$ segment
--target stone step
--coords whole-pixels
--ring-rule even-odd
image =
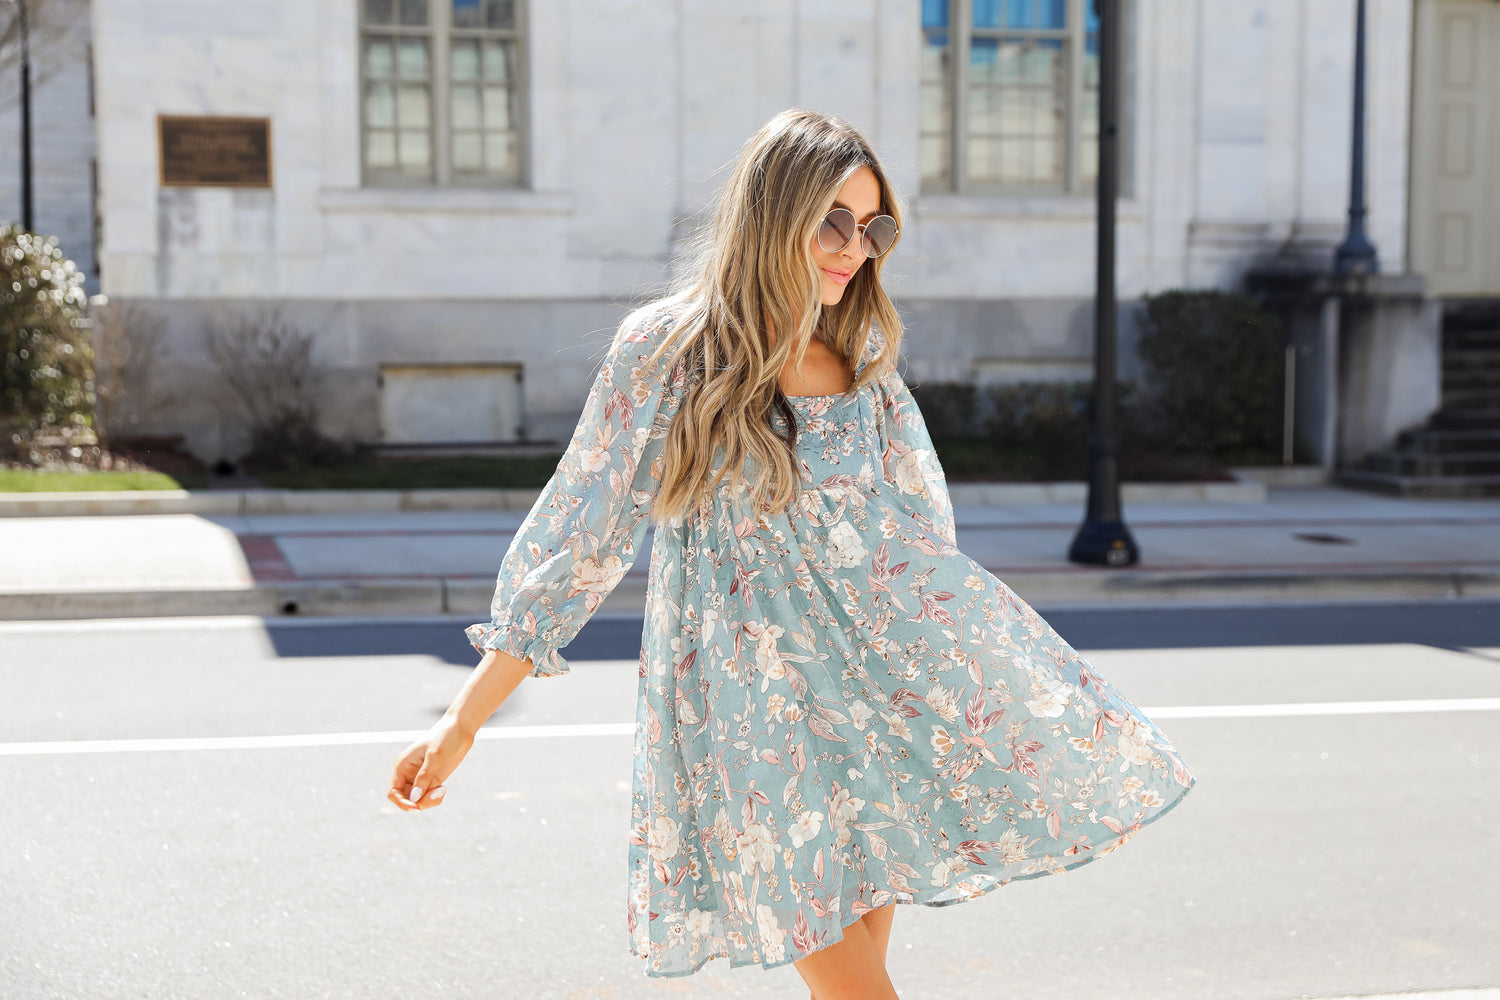
[[[1500,409],[1466,407],[1445,407],[1434,413],[1429,422],[1434,429],[1453,430],[1500,430]]]
[[[1450,387],[1445,381],[1442,393],[1442,408],[1500,412],[1500,392],[1490,387]]]
[[[1341,485],[1404,497],[1471,497],[1500,496],[1500,475],[1480,476],[1450,476],[1422,477],[1406,476],[1363,470],[1349,470],[1338,473],[1337,480]]]
[[[1428,453],[1444,453],[1500,450],[1500,429],[1490,430],[1439,430],[1425,427],[1403,432],[1398,436],[1397,445],[1398,450]]]
[[[1442,347],[1445,353],[1451,350],[1482,350],[1487,351],[1500,349],[1500,329],[1475,329],[1453,330],[1443,331],[1442,340]]]
[[[1477,476],[1500,475],[1500,449],[1490,451],[1428,452],[1405,450],[1389,450],[1372,453],[1361,463],[1366,471],[1387,473],[1402,476],[1428,477],[1437,476]]]
[[[1464,371],[1500,369],[1500,350],[1489,350],[1467,349],[1465,350],[1447,350],[1442,353],[1442,363],[1444,370]]]
[[[1445,392],[1451,390],[1481,390],[1500,395],[1500,366],[1490,370],[1444,370],[1442,377],[1442,386]]]

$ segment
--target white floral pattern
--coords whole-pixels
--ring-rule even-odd
[[[947,486],[920,414],[900,376],[892,367],[854,393],[792,398],[802,488],[794,507],[777,515],[749,511],[730,485],[686,519],[655,532],[640,660],[627,920],[630,945],[652,976],[689,975],[715,956],[768,967],[790,962],[842,938],[844,927],[870,909],[896,903],[945,905],[977,897],[1009,881],[1061,872],[1109,853],[1179,803],[1196,781],[1169,740],[1006,585],[957,549]],[[644,543],[665,433],[690,383],[684,368],[653,372],[643,362],[674,316],[660,309],[639,314],[599,371],[568,450],[501,561],[490,621],[466,630],[477,649],[499,648],[533,663],[535,676],[568,672],[560,653],[632,564]],[[872,336],[860,370],[879,349]]]

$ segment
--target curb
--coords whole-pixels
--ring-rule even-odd
[[[419,490],[360,490],[128,491],[0,494],[0,517],[56,517],[179,514],[230,516],[289,514],[421,512],[503,510],[530,511],[541,489],[423,489]],[[949,484],[950,498],[955,505],[1085,503],[1089,485],[1082,482],[1036,483],[958,482]],[[1244,480],[1236,482],[1124,483],[1120,488],[1123,503],[1229,502],[1264,502],[1268,497],[1266,483]]]
[[[382,513],[416,511],[530,510],[540,493],[539,489],[423,489],[415,490],[370,490],[118,491],[62,493],[0,493],[0,517],[116,516],[161,514],[246,515],[318,513]]]
[[[255,587],[188,590],[72,591],[0,594],[0,620],[68,620],[100,618],[247,615],[266,617],[355,617],[469,615],[477,622],[488,618],[494,582],[472,578],[396,579],[385,581],[321,580],[263,584]],[[1313,600],[1500,599],[1500,569],[1298,573],[1129,570],[1004,572],[1003,566],[995,573],[1029,604],[1052,606],[1304,601]],[[632,573],[615,588],[595,613],[639,615],[645,605],[646,578]]]

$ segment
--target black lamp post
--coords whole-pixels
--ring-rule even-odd
[[[1346,236],[1335,252],[1334,268],[1335,274],[1379,274],[1379,263],[1376,249],[1365,233],[1364,224],[1366,213],[1364,182],[1365,140],[1365,0],[1357,0],[1356,13],[1353,91],[1353,119],[1350,196]]]
[[[1127,566],[1139,561],[1139,549],[1124,522],[1121,512],[1115,394],[1116,360],[1115,215],[1118,180],[1118,134],[1120,75],[1120,5],[1118,0],[1093,0],[1099,23],[1100,47],[1099,121],[1097,201],[1097,237],[1095,369],[1088,500],[1086,516],[1071,545],[1068,556],[1072,562],[1110,566]]]
[[[22,225],[27,232],[33,231],[33,206],[32,183],[29,36],[28,14],[26,0],[15,0],[19,11],[19,28],[21,47],[20,80],[21,128],[20,144],[21,160],[21,177]]]

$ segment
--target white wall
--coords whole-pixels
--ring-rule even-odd
[[[843,114],[862,126],[910,204],[906,239],[886,271],[912,326],[908,352],[917,375],[966,377],[975,358],[1076,359],[1090,354],[1095,232],[1093,196],[1040,198],[924,196],[916,190],[920,34],[918,0],[532,0],[530,7],[530,191],[396,191],[359,188],[355,0],[94,0],[105,230],[104,289],[117,296],[188,302],[206,299],[327,303],[432,303],[407,332],[371,329],[371,309],[357,309],[324,346],[324,360],[354,372],[392,360],[393,342],[432,361],[527,363],[527,410],[552,432],[569,426],[588,373],[577,349],[591,331],[561,332],[547,350],[528,323],[613,315],[662,281],[675,238],[707,209],[723,165],[764,118],[794,103]],[[1349,165],[1353,0],[1136,0],[1133,189],[1118,206],[1118,276],[1121,301],[1177,285],[1235,285],[1246,267],[1276,260],[1326,263],[1343,232]],[[1370,0],[1370,231],[1390,272],[1403,266],[1410,0]],[[273,190],[157,189],[157,113],[266,115],[273,119]],[[494,318],[490,335],[475,331],[471,306]]]

